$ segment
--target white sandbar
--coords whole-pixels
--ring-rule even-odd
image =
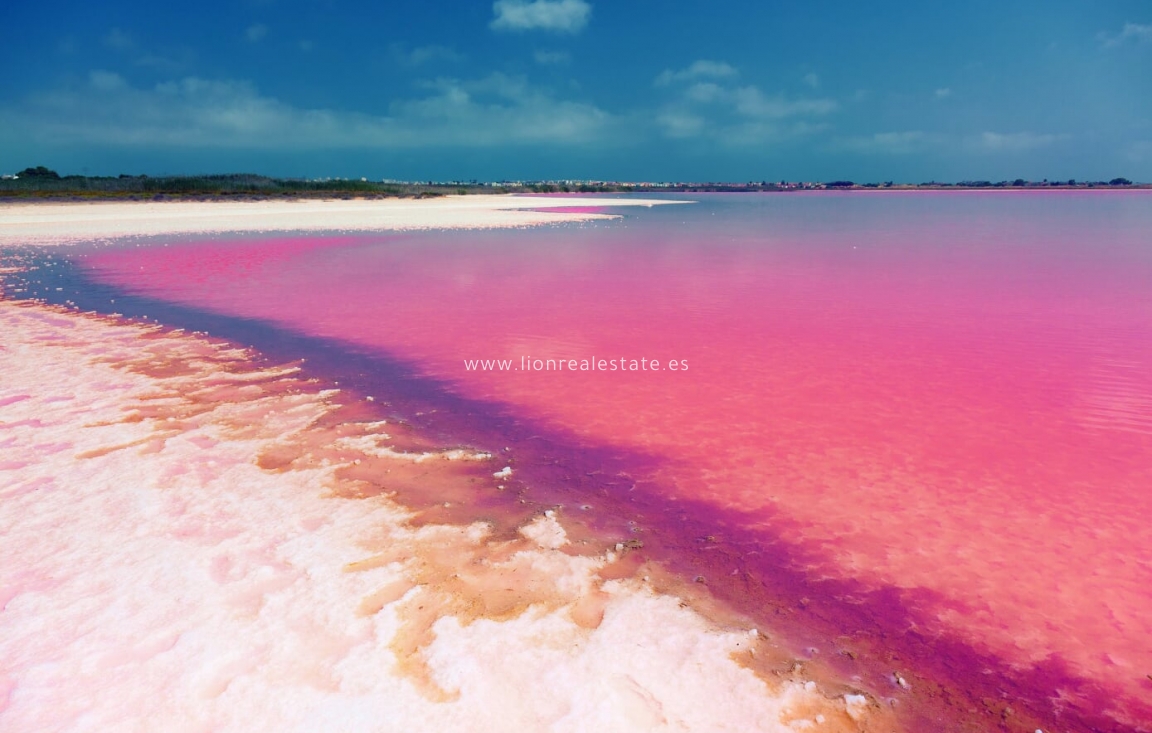
[[[584,212],[542,212],[528,210],[537,208],[619,207],[663,205],[683,202],[653,199],[627,198],[536,197],[503,195],[470,195],[423,199],[254,201],[246,202],[47,202],[0,204],[0,244],[63,244],[118,237],[241,232],[313,231],[366,232],[396,230],[512,227],[607,218],[612,215]]]

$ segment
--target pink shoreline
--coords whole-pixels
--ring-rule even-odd
[[[382,494],[361,494],[364,473],[436,470],[444,482],[482,480],[496,467],[490,455],[407,449],[401,426],[328,418],[353,396],[311,386],[291,368],[256,369],[245,352],[193,336],[40,305],[1,300],[0,442],[27,460],[5,467],[0,516],[4,606],[0,639],[0,721],[21,730],[70,727],[80,721],[115,728],[169,721],[171,730],[276,728],[311,721],[356,720],[363,730],[429,730],[584,729],[590,724],[644,731],[676,723],[695,730],[721,719],[740,730],[792,730],[806,721],[822,730],[855,730],[856,720],[885,718],[864,696],[824,693],[815,684],[783,680],[767,685],[731,656],[772,644],[754,631],[718,628],[637,578],[599,579],[598,572],[618,558],[575,551],[552,513],[531,517],[513,541],[489,539],[484,525],[419,525]]]

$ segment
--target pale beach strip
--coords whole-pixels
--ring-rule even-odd
[[[623,197],[580,198],[497,195],[471,195],[421,199],[285,200],[247,201],[85,202],[64,202],[0,203],[0,245],[23,244],[64,244],[124,237],[260,232],[317,231],[348,232],[401,231],[428,229],[475,229],[525,226],[575,221],[614,218],[612,214],[554,211],[561,208],[653,206],[684,203],[679,201]],[[543,207],[551,211],[532,211]]]

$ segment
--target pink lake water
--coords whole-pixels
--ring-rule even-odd
[[[360,359],[383,358],[463,402],[546,435],[573,470],[526,472],[524,482],[567,484],[560,496],[593,512],[635,506],[632,528],[680,572],[698,574],[718,596],[807,640],[813,656],[865,657],[874,669],[898,671],[942,708],[1013,704],[1068,730],[1148,730],[1152,724],[1152,276],[1152,197],[1143,192],[965,193],[699,195],[688,204],[625,212],[622,220],[514,231],[436,232],[382,236],[236,238],[92,250],[76,260],[85,277],[120,294],[274,328]],[[582,456],[605,451],[637,461],[607,488]],[[508,370],[468,369],[468,360],[510,360]],[[534,435],[508,435],[510,445],[524,451]],[[661,368],[619,369],[641,359]]]

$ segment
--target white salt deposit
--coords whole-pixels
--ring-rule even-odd
[[[868,707],[868,700],[865,696],[856,694],[845,694],[844,699],[847,714],[854,720],[861,720],[867,715]]]
[[[360,436],[350,436],[338,439],[334,444],[338,448],[354,450],[372,456],[416,463],[421,463],[431,460],[462,461],[486,461],[492,458],[490,453],[455,449],[440,451],[425,451],[419,452],[399,451],[388,445],[381,443],[391,438],[386,433],[377,432]],[[373,423],[364,425],[369,427],[384,423]]]
[[[43,202],[0,205],[0,244],[65,244],[113,237],[236,232],[331,231],[352,232],[399,230],[511,227],[596,219],[614,218],[606,214],[583,212],[529,211],[533,208],[648,206],[683,202],[633,198],[554,198],[478,195],[423,199],[263,201],[243,202],[89,202],[83,203]]]
[[[339,471],[386,460],[402,466],[406,459],[381,452],[380,422],[321,427],[342,395],[316,389],[289,368],[256,371],[240,351],[215,347],[201,337],[0,300],[0,729],[7,731],[710,731],[854,730],[867,713],[866,697],[828,697],[813,683],[763,681],[732,657],[752,644],[747,631],[718,629],[675,597],[656,595],[639,579],[604,581],[596,574],[612,558],[575,555],[556,512],[538,516],[520,529],[521,539],[496,541],[486,524],[417,526],[408,512],[382,495],[351,499]],[[468,452],[452,467],[492,458]]]
[[[569,543],[566,532],[556,519],[554,511],[550,510],[520,529],[520,534],[536,543],[540,547],[546,549],[557,549]]]

